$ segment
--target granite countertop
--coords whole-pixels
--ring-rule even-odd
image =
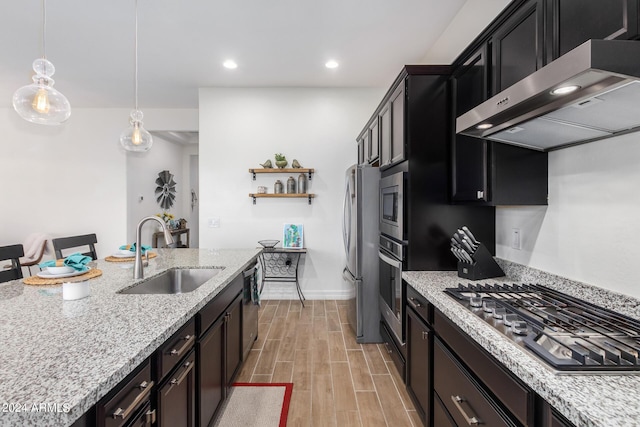
[[[61,286],[26,286],[19,280],[0,284],[0,426],[59,426],[70,425],[123,379],[215,296],[260,253],[261,249],[215,250],[202,249],[159,249],[157,258],[151,258],[144,277],[148,278],[172,267],[225,267],[222,271],[193,292],[175,295],[124,295],[115,292],[139,282],[133,279],[132,263],[114,263],[101,260],[93,262],[104,273],[100,277],[90,280],[90,297],[81,300],[67,301],[62,300]]]
[[[445,293],[444,288],[456,287],[458,283],[537,283],[614,310],[640,320],[640,300],[585,284],[575,282],[541,272],[501,262],[506,277],[475,282],[459,278],[456,272],[423,272],[417,271],[403,272],[403,279],[417,290],[445,315],[525,383],[554,407],[571,422],[580,427],[623,427],[640,426],[640,375],[600,375],[596,374],[556,375],[545,364],[492,328]]]

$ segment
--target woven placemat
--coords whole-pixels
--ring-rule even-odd
[[[135,256],[129,257],[121,257],[107,256],[104,261],[113,262],[132,262],[135,260]],[[155,253],[151,252],[150,251],[149,256],[150,259],[155,257],[158,255]],[[147,255],[143,255],[143,260],[146,256]]]
[[[97,277],[102,276],[102,271],[99,269],[92,269],[87,272],[81,275],[71,277],[57,278],[42,278],[38,276],[32,276],[24,279],[23,283],[27,285],[56,285],[61,284],[67,282],[76,282],[83,281]]]

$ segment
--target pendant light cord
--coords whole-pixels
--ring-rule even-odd
[[[42,5],[43,25],[42,38],[43,54],[43,58],[46,59],[46,0],[42,0]]]
[[[136,112],[138,109],[138,0],[136,0],[135,3],[135,45],[134,49],[135,61],[134,60],[135,66],[135,83],[134,88],[135,98],[134,102]]]

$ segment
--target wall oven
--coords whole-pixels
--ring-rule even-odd
[[[405,240],[404,230],[403,226],[404,220],[404,186],[405,176],[404,172],[399,172],[380,179],[380,200],[379,225],[380,233],[400,241]]]
[[[405,341],[404,327],[405,309],[403,302],[405,298],[404,291],[402,284],[402,269],[405,245],[381,235],[379,249],[379,303],[382,316],[391,330],[400,345],[404,345]]]

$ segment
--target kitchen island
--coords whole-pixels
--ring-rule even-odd
[[[415,272],[403,272],[403,279],[423,296],[441,313],[480,346],[572,423],[581,427],[627,427],[640,425],[640,402],[637,397],[640,386],[640,373],[623,375],[601,374],[556,375],[542,362],[491,327],[444,292],[444,288],[455,288],[459,283],[466,284],[470,282],[457,276],[457,272]],[[537,283],[608,308],[640,320],[640,303],[638,299],[615,293],[534,270],[502,263],[507,276],[495,279],[487,279],[475,283]]]
[[[132,295],[116,293],[133,285],[141,280],[133,280],[132,263],[113,263],[100,260],[90,264],[103,271],[102,276],[90,280],[90,297],[74,301],[62,300],[61,286],[26,286],[19,280],[0,284],[0,340],[2,347],[0,360],[0,426],[69,426],[104,396],[220,292],[258,256],[260,249],[215,250],[203,249],[157,249],[158,256],[150,260],[144,276],[148,278],[174,267],[183,268],[225,267],[217,275],[192,292],[172,295]]]

